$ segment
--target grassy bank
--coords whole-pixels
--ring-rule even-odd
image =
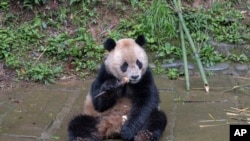
[[[126,1],[120,0],[64,0],[2,0],[0,3],[0,61],[1,79],[20,80],[24,80],[46,83],[53,83],[59,78],[66,76],[73,75],[84,78],[92,74],[102,59],[105,53],[102,47],[102,43],[105,38],[110,37],[117,39],[125,37],[135,37],[140,34],[144,34],[148,40],[146,48],[149,52],[154,52],[153,62],[158,66],[163,63],[173,61],[182,57],[177,28],[178,24],[177,16],[171,3],[168,3],[164,0],[146,1],[130,0]],[[216,47],[210,46],[209,41],[211,40],[233,44],[241,44],[250,40],[249,29],[249,23],[243,23],[244,19],[249,16],[249,7],[240,7],[242,2],[250,2],[248,1],[237,1],[233,0],[225,2],[221,1],[216,1],[210,5],[205,3],[195,7],[191,7],[192,0],[183,1],[185,6],[183,8],[185,20],[197,47],[203,64],[207,66],[213,65],[219,62],[228,61],[249,62],[249,57],[244,51],[233,54],[233,56],[226,56],[217,52]],[[167,72],[157,67],[154,72],[163,73]],[[192,58],[193,55],[187,44],[187,49],[188,55]],[[14,72],[7,76],[7,72]]]

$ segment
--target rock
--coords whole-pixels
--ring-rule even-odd
[[[181,61],[175,61],[172,63],[166,63],[162,64],[163,69],[164,68],[168,68],[166,69],[171,68],[178,68],[182,66],[183,64],[183,62]]]
[[[235,70],[229,69],[231,70],[226,70],[221,73],[224,75],[229,75],[236,76],[240,76]]]
[[[248,65],[244,64],[239,64],[235,66],[236,71],[247,71],[248,69]]]
[[[248,71],[245,75],[245,77],[249,77],[250,79],[250,70],[248,70]]]
[[[163,69],[164,68],[168,68],[166,69],[171,68],[184,68],[184,64],[182,60],[176,60],[178,61],[174,61],[173,63],[166,63],[162,64]],[[194,69],[195,68],[193,64],[188,63],[188,69]]]
[[[221,63],[214,66],[205,68],[204,67],[205,70],[210,71],[220,71],[225,70],[229,68],[229,64],[227,63]]]
[[[191,66],[189,69],[189,67],[188,65],[189,71],[188,69],[188,73],[190,76],[195,75],[195,71],[196,71],[194,68],[194,66]],[[184,68],[184,66],[181,66],[179,69],[179,73],[185,75]]]
[[[188,69],[190,70],[194,70],[194,68],[195,68],[193,64],[188,64]]]
[[[215,46],[217,51],[225,56],[229,56],[231,54],[230,51],[231,50],[236,47],[234,46],[236,45],[232,44],[222,43],[211,40],[209,42],[210,45]]]

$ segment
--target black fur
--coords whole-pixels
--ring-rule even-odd
[[[146,40],[144,36],[143,35],[139,35],[135,41],[138,45],[142,46],[146,44]]]
[[[151,71],[148,67],[147,70],[141,79],[137,84],[128,84],[123,87],[117,87],[118,80],[111,74],[108,73],[105,68],[105,65],[102,65],[101,69],[96,79],[93,83],[91,89],[91,96],[94,97],[102,91],[108,91],[114,93],[108,96],[106,95],[93,99],[93,103],[96,110],[101,112],[106,110],[114,105],[119,97],[128,97],[132,99],[133,105],[128,119],[123,126],[121,130],[121,135],[124,140],[132,141],[134,137],[138,132],[144,128],[152,132],[155,139],[157,140],[160,138],[161,134],[164,130],[166,125],[166,117],[164,113],[158,111],[159,97],[158,92],[153,79]]]
[[[118,79],[117,79],[112,75],[107,72],[105,68],[105,65],[103,64],[96,79],[95,80],[92,84],[91,89],[91,96],[92,98],[95,97],[102,92],[110,93],[109,94],[108,96],[104,94],[103,95],[93,99],[93,103],[96,110],[100,112],[102,112],[111,107],[115,104],[118,95],[116,95],[113,93],[117,90],[118,84]]]
[[[68,128],[69,136],[69,140],[72,141],[82,140],[86,138],[87,139],[89,139],[89,141],[96,141],[101,140],[99,136],[96,135],[97,131],[96,127],[95,127],[97,123],[97,119],[91,116],[85,115],[79,115],[75,117],[70,121]]]
[[[113,39],[109,38],[104,42],[104,48],[109,51],[113,50],[115,48],[116,44],[116,43]]]
[[[164,130],[167,123],[167,119],[165,113],[161,112],[163,111],[154,110],[151,114],[151,115],[149,119],[146,123],[143,128],[145,130],[147,130],[153,133],[153,137],[152,137],[154,141],[160,140],[159,139],[161,136]]]

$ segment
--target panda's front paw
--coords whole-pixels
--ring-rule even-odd
[[[120,133],[123,140],[128,141],[133,140],[134,136],[134,135],[131,131],[131,130],[128,126],[124,125],[121,129],[121,132]]]
[[[153,133],[147,130],[140,130],[134,138],[134,141],[155,141],[155,139],[153,137]]]
[[[102,85],[100,90],[103,91],[113,91],[117,89],[120,85],[119,80],[115,79],[112,79],[105,81]]]

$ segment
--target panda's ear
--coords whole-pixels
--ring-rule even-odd
[[[116,44],[116,43],[113,39],[109,38],[104,42],[104,48],[109,51],[110,51],[115,48]]]
[[[142,46],[146,44],[146,40],[144,36],[143,35],[139,35],[135,41],[138,45]]]

